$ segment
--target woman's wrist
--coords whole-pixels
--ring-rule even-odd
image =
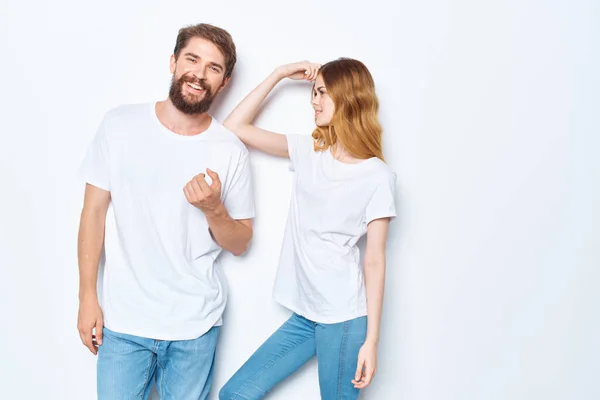
[[[284,79],[285,77],[279,67],[278,67],[273,70],[273,72],[269,75],[268,79],[271,79],[275,81],[276,82],[278,82]]]
[[[368,344],[377,346],[379,342],[379,338],[378,335],[367,335],[366,339],[365,340],[365,344]]]

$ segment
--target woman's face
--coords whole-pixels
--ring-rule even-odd
[[[315,112],[315,122],[317,126],[327,126],[329,125],[335,110],[334,103],[327,93],[326,86],[320,73],[316,79],[313,88],[312,100],[311,102]]]

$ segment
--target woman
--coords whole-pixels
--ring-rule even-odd
[[[323,65],[301,62],[279,67],[238,105],[223,123],[248,146],[273,155],[290,158],[295,177],[290,209],[273,293],[275,300],[293,312],[292,316],[262,345],[225,385],[220,393],[220,399],[258,399],[316,355],[318,360],[319,385],[322,399],[356,399],[361,389],[369,385],[376,371],[380,321],[384,286],[386,241],[389,221],[395,217],[394,195],[395,175],[383,161],[381,131],[377,117],[378,105],[373,79],[363,63],[350,59],[339,59]],[[282,135],[255,127],[251,123],[261,104],[277,83],[286,78],[313,82],[312,100],[317,128],[312,135]],[[359,264],[359,251],[355,243],[366,233],[367,241],[363,270]]]

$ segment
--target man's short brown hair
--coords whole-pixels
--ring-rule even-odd
[[[225,78],[230,78],[236,62],[236,48],[231,36],[228,32],[221,28],[208,24],[201,23],[196,25],[187,26],[180,29],[178,34],[174,51],[175,59],[178,59],[180,52],[188,43],[191,38],[197,37],[205,39],[211,42],[219,48],[225,59]]]

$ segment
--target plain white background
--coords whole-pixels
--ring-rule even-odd
[[[499,2],[469,0],[280,2],[276,1],[116,1],[90,2],[59,0],[53,2],[4,0],[0,2],[1,91],[0,172],[0,318],[0,397],[14,399],[95,399],[95,359],[80,343],[76,329],[77,287],[76,239],[83,187],[75,172],[104,112],[119,104],[155,101],[166,97],[170,79],[168,63],[178,28],[188,23],[211,22],[229,30],[238,45],[239,61],[231,85],[214,107],[214,115],[222,120],[244,95],[279,64],[305,59],[322,63],[344,55],[365,61],[375,77],[385,132],[385,154],[398,176],[398,218],[390,231],[386,291],[377,377],[361,398],[383,400],[590,400],[600,398],[597,376],[600,369],[600,187],[599,135],[600,7],[592,0],[555,1],[511,0]],[[270,296],[289,200],[292,176],[285,162],[252,152],[257,212],[253,249],[243,258],[224,257],[224,265],[232,291],[219,346],[213,395],[255,349],[290,314],[272,301]],[[309,134],[313,127],[308,85],[288,82],[280,86],[258,119],[260,126],[282,132]],[[270,398],[292,400],[318,399],[316,364],[311,363],[275,390]]]

